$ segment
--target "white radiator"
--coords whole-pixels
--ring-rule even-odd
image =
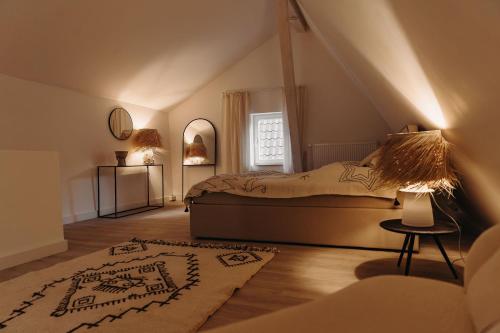
[[[360,161],[369,154],[377,149],[379,143],[375,142],[355,142],[351,143],[329,143],[313,144],[308,146],[309,164],[309,170],[318,168],[324,165],[339,161]]]

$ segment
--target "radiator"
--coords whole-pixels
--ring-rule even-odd
[[[339,161],[359,161],[378,148],[378,142],[354,142],[352,143],[329,143],[313,144],[308,146],[309,163],[308,170],[315,169],[327,164]]]

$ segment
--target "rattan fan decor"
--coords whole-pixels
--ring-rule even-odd
[[[452,165],[451,156],[451,145],[442,135],[440,130],[427,131],[395,134],[390,135],[386,143],[381,147],[380,154],[380,161],[375,167],[376,172],[380,175],[382,185],[404,188],[412,187],[417,189],[420,188],[427,188],[438,191],[444,191],[451,194],[451,192],[459,183],[458,178]]]

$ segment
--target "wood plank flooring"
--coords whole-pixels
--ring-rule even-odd
[[[367,277],[388,274],[403,274],[403,268],[397,269],[396,264],[398,253],[392,252],[326,247],[274,244],[281,252],[258,273],[207,321],[202,330],[216,327],[299,304],[333,292]],[[37,270],[96,251],[133,238],[175,240],[191,240],[189,232],[189,214],[183,212],[183,207],[170,206],[166,208],[116,220],[96,219],[64,226],[66,238],[69,242],[69,250],[63,253],[0,271],[0,281],[6,281],[31,271]],[[431,278],[460,284],[462,280],[456,281],[452,279],[451,273],[431,239],[423,239],[420,253],[413,255],[411,275]],[[443,238],[443,243],[451,259],[458,259],[457,236]],[[464,256],[473,240],[465,237],[462,242]],[[458,273],[462,276],[462,261],[456,263]]]

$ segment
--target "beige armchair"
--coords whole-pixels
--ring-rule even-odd
[[[473,245],[466,259],[464,287],[430,279],[401,276],[385,276],[365,279],[335,293],[315,301],[210,331],[212,333],[243,332],[340,332],[344,333],[355,332],[403,332],[408,333],[435,332],[452,333],[467,332],[500,333],[500,226],[494,226],[481,235]]]

